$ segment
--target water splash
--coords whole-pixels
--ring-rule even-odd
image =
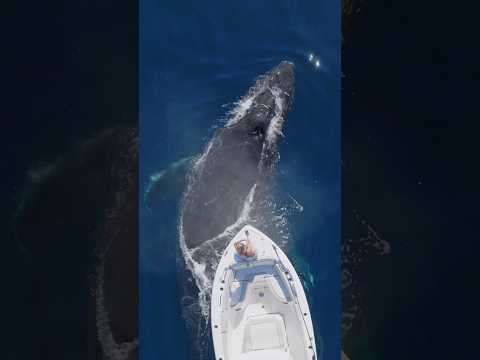
[[[270,147],[277,143],[277,137],[279,136],[283,137],[284,136],[282,131],[285,118],[283,114],[284,114],[285,104],[285,99],[282,94],[286,95],[281,89],[275,88],[268,88],[274,97],[275,103],[275,114],[270,123],[267,130],[266,135],[266,142]]]
[[[254,99],[262,92],[266,89],[265,81],[265,75],[263,75],[258,77],[255,83],[249,90],[247,94],[242,97],[236,102],[234,104],[234,108],[227,113],[227,118],[226,127],[229,127],[238,123],[248,112],[254,103]]]
[[[186,244],[185,237],[183,230],[183,216],[180,214],[179,227],[180,247],[188,270],[190,270],[194,278],[197,287],[199,291],[199,303],[202,315],[207,322],[209,318],[209,295],[211,291],[213,278],[213,273],[207,270],[207,264],[199,262],[196,258],[196,253],[200,252],[202,248],[208,247],[212,247],[217,258],[212,260],[217,262],[221,255],[212,244],[220,240],[227,242],[250,220],[250,214],[257,184],[254,184],[250,190],[243,204],[242,210],[237,220],[232,224],[227,227],[224,231],[213,238],[208,240],[198,247],[193,249],[189,249]]]

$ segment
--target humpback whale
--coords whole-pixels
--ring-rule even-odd
[[[295,80],[294,65],[288,61],[283,61],[266,73],[258,77],[255,83],[240,100],[229,114],[224,126],[217,130],[200,155],[193,160],[186,181],[186,187],[181,200],[179,219],[179,235],[180,245],[187,271],[187,278],[194,281],[184,281],[185,287],[183,306],[187,323],[194,327],[193,331],[199,352],[196,357],[202,358],[209,353],[208,321],[211,286],[217,264],[227,244],[239,229],[248,222],[257,226],[268,232],[267,210],[270,193],[270,184],[279,158],[278,146],[286,116],[292,106]],[[198,296],[191,296],[192,291],[198,293]]]
[[[271,197],[271,181],[279,159],[278,144],[283,135],[282,131],[286,117],[292,106],[294,94],[295,72],[293,62],[283,61],[257,78],[254,83],[229,113],[223,126],[217,129],[200,154],[177,162],[173,169],[152,175],[145,196],[146,205],[150,208],[159,194],[179,192],[172,189],[177,183],[184,187],[180,199],[178,229],[180,247],[185,267],[181,266],[179,270],[183,292],[182,307],[187,326],[195,344],[195,359],[209,358],[210,344],[208,325],[210,292],[217,264],[226,245],[240,228],[247,223],[253,224],[275,238],[269,228],[272,212],[268,210]],[[185,168],[185,181],[172,181]]]
[[[228,226],[234,224],[240,215],[241,208],[239,208],[255,185],[259,186],[262,181],[271,174],[278,155],[276,147],[278,138],[281,133],[284,119],[292,104],[294,85],[294,65],[289,62],[282,62],[257,80],[255,84],[238,104],[226,126],[218,130],[194,165],[190,178],[188,190],[185,194],[182,210],[182,218],[185,246],[189,249],[193,249],[221,234]]]

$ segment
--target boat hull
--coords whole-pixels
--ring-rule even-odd
[[[308,360],[317,359],[315,341],[312,321],[306,296],[299,277],[285,253],[267,236],[248,224],[234,237],[225,250],[217,268],[212,290],[211,315],[212,336],[217,360]],[[256,249],[256,255],[253,259],[239,256],[234,247],[234,242],[247,237]]]

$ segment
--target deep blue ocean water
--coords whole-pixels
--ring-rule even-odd
[[[304,211],[292,213],[288,218],[291,230],[289,241],[295,243],[295,256],[308,264],[313,283],[307,291],[315,328],[318,354],[324,359],[339,359],[340,345],[340,2],[336,0],[308,1],[249,1],[235,2],[211,1],[203,3],[190,1],[141,0],[140,5],[140,191],[143,196],[151,174],[166,168],[179,159],[199,153],[227,112],[230,104],[239,99],[253,83],[256,78],[284,59],[296,64],[296,90],[293,108],[285,124],[277,181],[285,197],[292,197],[302,205]],[[177,223],[178,217],[178,196],[164,198],[151,212],[141,205],[140,222],[141,279],[140,284],[140,335],[142,359],[187,359],[188,342],[186,338],[184,321],[181,315],[180,291],[177,281],[177,273],[182,260],[178,247]],[[314,66],[318,58],[320,67]],[[311,53],[314,61],[308,61]]]

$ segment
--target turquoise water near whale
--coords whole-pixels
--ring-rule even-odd
[[[182,314],[182,295],[178,280],[183,260],[178,245],[178,205],[184,185],[180,171],[169,171],[174,163],[181,167],[185,158],[200,153],[235,101],[245,94],[256,78],[283,60],[293,61],[296,68],[295,100],[283,130],[284,136],[279,149],[281,158],[278,166],[276,193],[281,219],[285,223],[286,247],[305,284],[315,327],[318,353],[322,359],[338,359],[340,346],[340,2],[331,0],[314,1],[210,2],[142,0],[140,4],[140,161],[141,198],[146,191],[151,175],[165,169],[171,177],[152,207],[140,206],[140,354],[142,359],[190,359],[192,344],[187,340],[186,322]]]

